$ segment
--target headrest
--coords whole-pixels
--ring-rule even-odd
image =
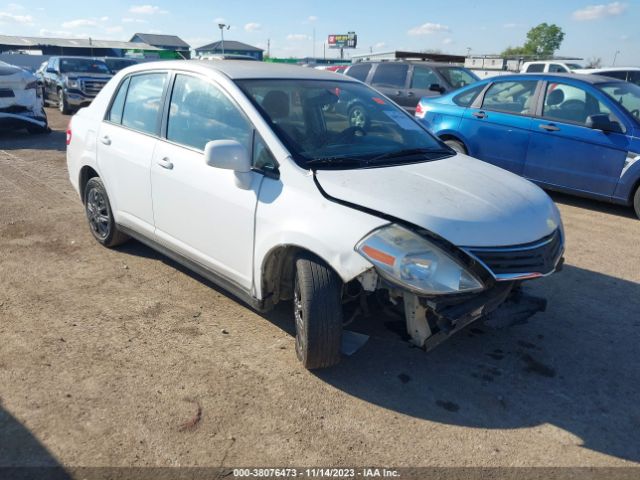
[[[272,90],[266,94],[262,102],[262,106],[273,121],[284,118],[289,117],[289,97],[284,91]]]
[[[562,90],[556,89],[555,88],[547,97],[547,102],[546,102],[548,106],[555,106],[561,104],[564,100],[565,96]]]

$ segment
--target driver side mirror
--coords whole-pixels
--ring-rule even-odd
[[[619,122],[611,120],[608,114],[597,114],[588,116],[585,125],[589,128],[605,132],[609,132],[622,133],[623,130]]]
[[[445,88],[436,83],[429,85],[429,90],[437,92],[441,94],[445,92],[446,90]]]

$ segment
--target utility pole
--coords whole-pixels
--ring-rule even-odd
[[[270,55],[270,39],[268,39],[267,42],[267,56],[268,58],[272,57]]]
[[[617,57],[620,52],[621,51],[617,50],[616,51],[614,55],[612,66],[615,66],[616,61]]]
[[[219,23],[218,26],[220,28],[221,34],[221,46],[222,54],[223,56],[225,52],[224,47],[224,33],[225,27],[227,31],[228,30],[230,29],[230,25],[225,24],[223,23]]]
[[[312,57],[315,63],[316,52],[315,47],[316,49],[316,31],[314,27],[313,30],[313,46],[312,53],[313,51]]]

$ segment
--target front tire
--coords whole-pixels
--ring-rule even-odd
[[[58,89],[57,94],[58,92],[58,106],[59,110],[63,115],[67,115],[71,113],[71,110],[67,102],[67,100],[63,90],[62,89]]]
[[[342,288],[341,280],[336,273],[317,258],[311,255],[303,255],[297,259],[294,286],[294,314],[296,326],[296,354],[306,369],[316,369],[329,367],[339,363],[342,334],[343,315],[340,295]]]
[[[85,210],[91,233],[98,242],[104,246],[110,248],[120,245],[127,241],[129,237],[118,229],[114,219],[109,200],[102,180],[98,177],[94,177],[89,179],[86,185],[84,193],[84,198]]]
[[[639,185],[636,190],[634,196],[633,206],[635,211],[636,216],[640,219],[640,185]]]

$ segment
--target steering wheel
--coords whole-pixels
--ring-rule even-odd
[[[366,136],[367,132],[362,127],[358,126],[350,126],[338,134],[336,140],[343,141],[349,140],[355,136],[357,132],[361,134],[358,136]]]

